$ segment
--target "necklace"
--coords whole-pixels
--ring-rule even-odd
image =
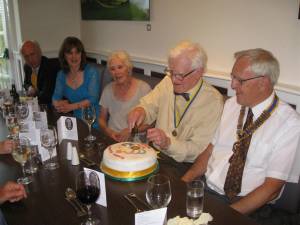
[[[242,106],[241,108],[237,126],[237,136],[238,142],[239,142],[253,134],[271,115],[277,106],[278,104],[278,99],[277,95],[275,95],[273,101],[269,107],[265,110],[262,113],[253,124],[248,127],[244,130],[242,130],[242,125],[245,112],[245,106]]]
[[[77,87],[78,83],[77,79],[78,77],[78,73],[79,75],[78,71],[74,73],[70,72],[69,75],[69,77],[71,81],[72,86],[73,86]]]

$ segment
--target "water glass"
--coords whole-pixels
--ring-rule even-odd
[[[146,199],[147,201],[154,209],[157,208],[167,207],[171,200],[172,195],[171,192],[171,187],[169,178],[164,175],[159,174],[151,176],[150,176],[147,181]]]
[[[187,183],[186,202],[186,212],[188,216],[194,219],[198,218],[201,214],[203,210],[204,195],[204,191],[205,185],[203,181],[199,179],[197,179]]]

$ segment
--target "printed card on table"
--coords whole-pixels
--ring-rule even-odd
[[[69,117],[61,116],[57,122],[57,128],[59,144],[61,141],[65,139],[78,141],[78,135],[77,126],[77,122],[75,117]]]
[[[162,225],[166,224],[167,216],[166,218],[167,208],[158,208],[160,209],[156,209],[148,211],[137,213],[135,215],[135,225]]]
[[[33,120],[35,123],[36,130],[37,129],[46,129],[48,128],[47,113],[45,112],[38,112],[34,111],[33,114]]]
[[[104,174],[100,172],[87,168],[84,168],[85,173],[88,174],[93,171],[94,172],[97,174],[100,182],[100,195],[96,202],[96,203],[105,207],[107,207],[106,193],[105,178]]]

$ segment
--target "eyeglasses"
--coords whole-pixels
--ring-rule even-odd
[[[183,80],[183,79],[191,74],[195,71],[197,70],[195,69],[191,70],[191,71],[184,74],[176,73],[175,73],[171,70],[168,68],[167,67],[164,71],[167,76],[174,77],[179,80]]]
[[[241,85],[242,85],[246,82],[250,80],[257,79],[257,78],[266,77],[261,75],[260,76],[256,76],[251,78],[243,79],[239,78],[232,74],[231,73],[231,78],[233,82],[235,80],[236,81]]]

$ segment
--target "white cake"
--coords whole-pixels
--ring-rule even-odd
[[[127,181],[135,180],[144,178],[155,171],[157,168],[157,152],[146,144],[129,142],[122,142],[110,146],[105,149],[101,165],[101,168],[103,172],[112,177],[119,179],[123,179]]]

